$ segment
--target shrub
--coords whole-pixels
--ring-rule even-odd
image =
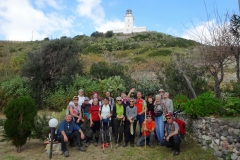
[[[5,81],[0,84],[0,100],[1,98],[0,105],[0,110],[4,108],[10,101],[17,98],[21,96],[29,96],[31,92],[28,86],[27,85],[27,81],[19,76],[17,76],[10,79],[9,79]]]
[[[138,62],[145,63],[147,62],[147,60],[141,57],[135,57],[131,60],[134,62]]]
[[[219,99],[214,97],[214,96],[211,92],[207,92],[203,94],[202,94],[196,98],[191,100],[187,101],[184,112],[190,116],[196,117],[203,116],[215,115],[219,113],[219,110],[222,105],[222,101]]]
[[[226,102],[224,106],[223,105],[224,112],[223,110],[223,115],[232,116],[239,116],[240,114],[240,99],[236,97],[228,97],[226,100]]]
[[[34,118],[37,114],[37,109],[33,99],[29,97],[20,97],[20,98],[12,100],[12,101],[8,103],[7,107],[5,108],[4,113],[6,114],[6,118],[7,118],[4,124],[4,129],[7,136],[12,141],[13,145],[17,147],[17,151],[20,152],[21,150],[21,146],[22,146],[26,143],[27,139],[31,135],[31,131],[34,125]]]
[[[171,51],[169,50],[158,50],[160,51],[155,51],[151,53],[148,54],[148,57],[152,57],[161,56],[170,56],[171,55]]]
[[[180,110],[184,110],[186,105],[186,103],[188,100],[188,98],[184,95],[176,95],[173,100],[173,103],[175,110],[180,109]]]

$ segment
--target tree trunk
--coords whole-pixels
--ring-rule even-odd
[[[43,106],[44,98],[47,85],[44,81],[41,89],[40,102],[40,106],[42,109]]]
[[[239,62],[239,54],[237,54],[235,55],[236,63],[236,71],[237,69],[236,73],[237,81],[240,85],[240,75],[239,71],[240,73]]]
[[[182,72],[183,76],[185,79],[187,83],[188,87],[192,94],[194,98],[197,98],[195,91],[192,86],[191,83],[191,82],[188,77],[184,72]]]

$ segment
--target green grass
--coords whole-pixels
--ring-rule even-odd
[[[162,147],[155,145],[155,148],[150,148],[149,146],[143,147],[132,147],[128,146],[125,148],[121,147],[115,148],[115,144],[113,144],[113,149],[106,148],[104,154],[100,146],[95,147],[92,143],[87,149],[87,152],[83,153],[76,150],[76,148],[69,148],[70,156],[69,158],[73,160],[83,159],[90,160],[105,160],[109,159],[116,160],[153,160],[151,159],[158,160],[206,160],[204,159],[211,160],[217,160],[209,151],[202,150],[200,145],[197,144],[187,136],[187,141],[184,141],[181,145],[181,152],[179,156],[173,157],[172,152],[170,148]],[[23,147],[23,151],[20,153],[16,153],[14,147],[9,143],[0,143],[0,159],[9,160],[39,160],[47,160],[48,158],[44,151],[45,147],[39,140],[29,140]],[[66,158],[62,155],[53,155],[53,159],[61,160]]]
[[[169,50],[156,50],[158,51],[154,51],[148,54],[148,57],[152,57],[161,56],[170,56],[172,52]]]

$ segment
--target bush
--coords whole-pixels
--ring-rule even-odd
[[[232,116],[239,116],[240,114],[240,99],[236,97],[228,97],[224,106],[223,107],[223,115]]]
[[[0,100],[1,98],[0,105],[0,110],[1,110],[12,100],[17,98],[21,96],[30,96],[31,91],[27,85],[27,81],[19,76],[17,76],[11,79],[8,79],[0,84]]]
[[[214,97],[214,96],[211,92],[207,92],[203,94],[202,94],[196,98],[191,100],[187,101],[184,112],[188,115],[194,117],[214,115],[218,114],[220,109],[222,105],[222,101],[219,99]]]
[[[31,135],[31,131],[34,125],[34,118],[37,114],[37,109],[33,99],[29,97],[20,97],[20,98],[12,100],[12,101],[8,103],[7,107],[5,108],[4,113],[6,114],[6,118],[7,118],[4,124],[4,129],[7,136],[12,141],[13,145],[17,147],[17,151],[20,152],[21,150],[21,146],[22,146],[26,143],[27,139]]]
[[[171,55],[171,51],[169,50],[158,50],[160,51],[155,51],[151,53],[148,54],[148,57],[152,57],[161,56],[170,56]]]
[[[186,105],[186,103],[188,100],[188,98],[184,95],[176,95],[173,100],[174,109],[176,110],[181,109],[179,110],[184,110]]]

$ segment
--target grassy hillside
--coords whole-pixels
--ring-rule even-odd
[[[161,33],[153,32],[146,33],[125,35],[118,34],[110,38],[100,37],[98,38],[94,37],[90,37],[83,35],[73,37],[79,44],[81,48],[81,58],[84,64],[84,71],[88,72],[92,63],[101,61],[112,62],[117,62],[128,66],[130,71],[137,70],[147,70],[151,71],[158,65],[169,61],[171,53],[179,53],[183,54],[187,52],[188,48],[197,45],[197,43],[193,41],[181,38],[175,37]],[[38,48],[43,41],[34,41],[32,42],[6,42],[0,43],[0,73],[3,77],[11,75],[19,74],[20,69],[22,64],[24,64],[27,53]]]

